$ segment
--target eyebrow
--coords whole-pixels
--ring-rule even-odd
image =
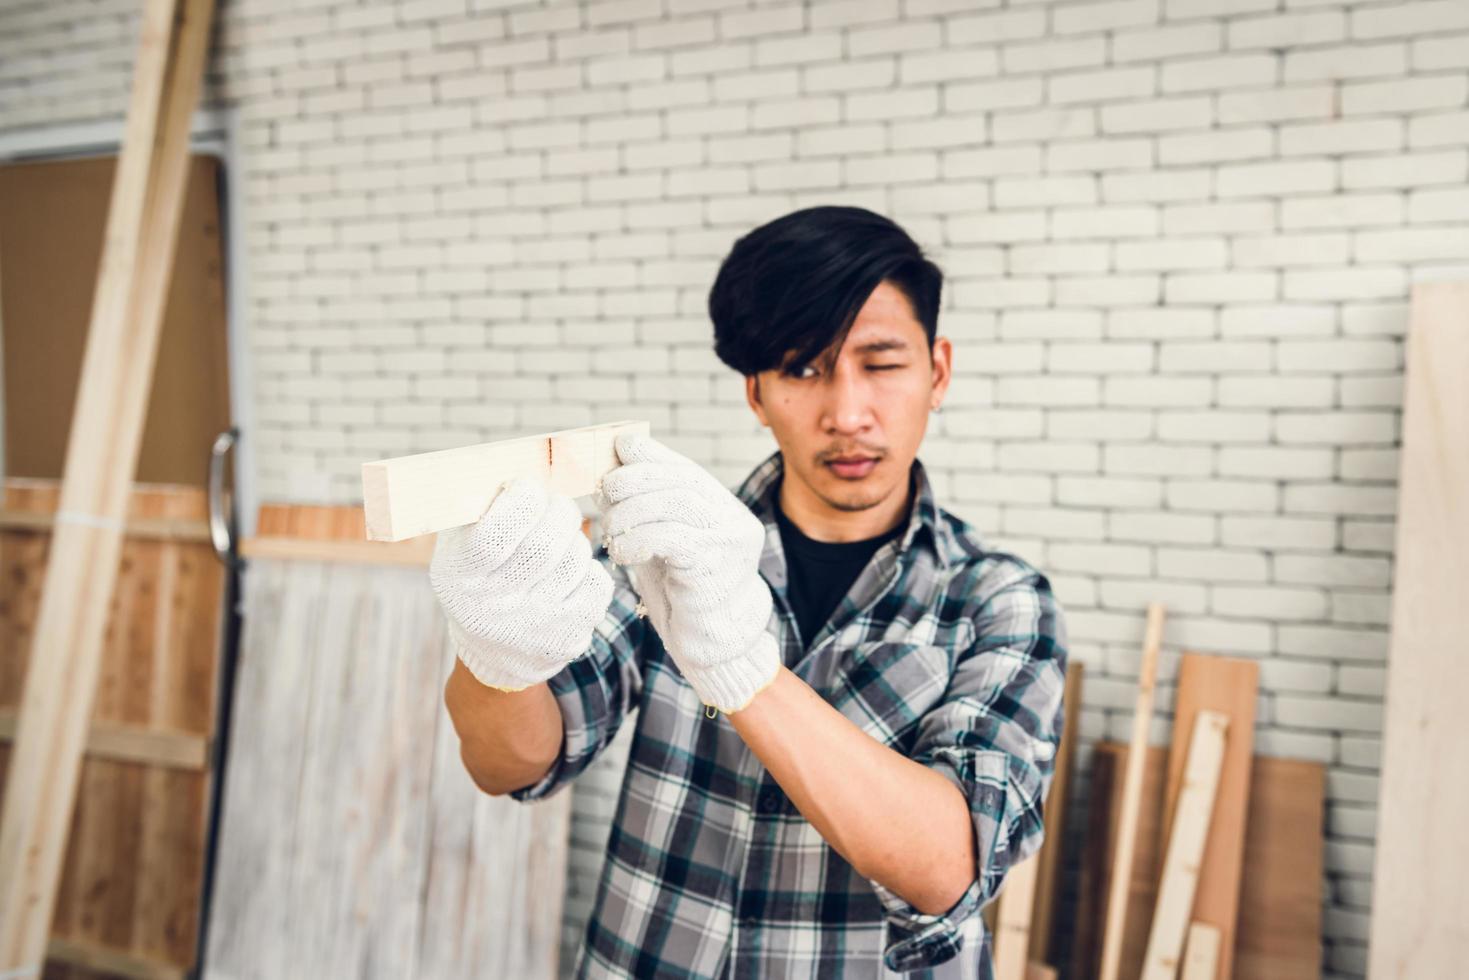
[[[893,338],[881,338],[853,348],[857,353],[871,353],[889,350],[907,350],[909,346],[907,342],[901,339]]]

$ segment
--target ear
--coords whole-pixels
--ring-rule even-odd
[[[747,401],[763,426],[769,427],[769,422],[765,415],[760,396],[758,375],[745,375]]]
[[[940,336],[935,339],[933,350],[933,360],[932,369],[933,373],[932,400],[937,403],[942,401],[945,393],[952,379],[952,362],[953,350],[951,341],[946,337]]]

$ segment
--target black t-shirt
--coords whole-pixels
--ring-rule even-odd
[[[808,537],[782,512],[777,492],[775,513],[786,558],[788,573],[787,596],[797,621],[802,646],[807,649],[825,624],[876,551],[884,544],[903,533],[906,523],[901,521],[893,528],[877,537],[851,542],[823,542]]]

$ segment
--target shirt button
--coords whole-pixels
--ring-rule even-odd
[[[759,799],[759,807],[763,812],[772,813],[779,811],[781,808],[781,800],[780,791],[773,789],[767,789],[761,792]]]
[[[740,925],[745,928],[752,928],[756,925],[757,921],[756,917],[751,915],[745,915],[740,918]]]

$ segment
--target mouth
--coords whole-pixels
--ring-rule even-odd
[[[868,475],[878,465],[879,459],[871,457],[850,457],[829,460],[825,464],[834,474],[843,479],[860,479]]]

